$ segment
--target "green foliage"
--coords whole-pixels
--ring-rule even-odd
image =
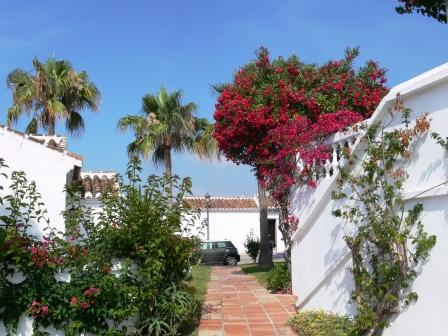
[[[287,269],[286,265],[283,263],[276,263],[273,268],[269,272],[267,278],[267,288],[274,292],[291,293],[291,276]]]
[[[190,180],[172,179],[176,192],[172,206],[168,206],[168,179],[152,176],[142,183],[138,174],[140,170],[139,161],[135,160],[128,165],[127,176],[130,182],[126,184],[119,177],[116,188],[103,197],[102,201],[104,210],[94,225],[92,213],[82,205],[77,188],[68,188],[69,204],[64,214],[66,228],[65,232],[59,232],[52,228],[45,217],[46,213],[34,183],[28,181],[23,173],[14,172],[11,176],[10,194],[0,199],[7,214],[0,218],[2,222],[9,224],[4,242],[0,246],[0,320],[4,322],[10,336],[16,331],[20,314],[25,313],[34,318],[34,335],[44,335],[43,328],[52,325],[69,336],[85,333],[96,335],[179,335],[191,319],[196,317],[199,305],[191,289],[185,285],[185,279],[192,265],[198,262],[198,241],[187,236],[197,214],[190,211],[183,202],[183,196],[190,191]],[[43,238],[29,234],[29,227],[39,225],[45,227]],[[25,280],[16,284],[7,280],[8,276],[19,272],[24,275]],[[70,282],[57,280],[60,273],[70,274]]]
[[[320,311],[301,311],[295,315],[288,323],[294,330],[298,336],[350,336],[353,325],[352,320],[347,316],[343,316],[328,312]]]
[[[447,16],[448,4],[446,0],[398,0],[399,4],[400,5],[395,8],[398,14],[405,14],[418,13],[432,18],[442,23],[447,23]]]
[[[412,149],[419,136],[427,132],[430,125],[426,116],[417,118],[413,127],[408,119],[410,114],[398,97],[393,112],[402,112],[404,128],[386,132],[387,125],[375,125],[365,134],[367,146],[363,159],[357,164],[358,159],[353,154],[350,158],[351,166],[342,168],[338,182],[339,190],[333,193],[333,198],[342,202],[340,208],[333,211],[333,215],[344,219],[347,225],[345,239],[352,255],[352,271],[356,288],[352,293],[352,300],[357,306],[357,315],[354,321],[354,335],[375,335],[388,326],[390,318],[400,311],[401,307],[416,300],[418,295],[410,289],[418,274],[417,270],[429,256],[431,250],[436,242],[436,237],[425,232],[423,223],[420,219],[423,209],[422,204],[408,205],[403,201],[403,186],[408,176],[405,170],[408,161],[412,154]],[[363,169],[350,169],[359,165]]]
[[[260,242],[258,238],[254,238],[253,235],[247,235],[244,243],[244,247],[247,254],[250,256],[254,263],[255,263],[260,251]]]
[[[431,136],[435,141],[436,139],[436,143],[443,147],[444,151],[445,149],[445,154],[448,155],[448,137],[442,138],[444,137],[440,136],[441,135],[435,132],[433,132],[432,131]]]
[[[21,69],[14,70],[7,76],[7,84],[13,94],[13,105],[8,109],[7,116],[8,123],[15,123],[22,114],[33,115],[26,129],[26,133],[37,133],[39,125],[53,135],[55,131],[55,124],[58,119],[65,121],[65,126],[68,132],[78,134],[84,130],[84,123],[81,113],[83,109],[98,110],[100,94],[96,86],[90,81],[86,72],[77,72],[68,61],[49,58],[44,64],[37,59],[33,60],[34,75]]]

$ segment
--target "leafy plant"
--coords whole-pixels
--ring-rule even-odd
[[[395,8],[398,14],[405,14],[418,13],[432,18],[442,23],[447,23],[447,18],[448,4],[446,0],[398,0],[400,5]]]
[[[244,247],[246,252],[251,258],[253,261],[253,263],[255,263],[260,251],[260,242],[258,238],[254,238],[253,235],[247,235],[244,243]]]
[[[297,336],[347,336],[352,335],[351,332],[353,325],[352,319],[345,315],[339,315],[332,313],[319,310],[320,311],[299,311],[288,323],[294,330],[297,334]]]
[[[368,129],[365,136],[367,147],[361,160],[353,154],[344,153],[350,166],[340,168],[339,188],[333,195],[333,199],[342,201],[342,206],[333,212],[335,216],[343,218],[347,224],[345,240],[352,254],[352,271],[356,288],[352,293],[352,300],[357,304],[357,314],[354,320],[354,331],[356,335],[377,335],[388,326],[390,318],[400,312],[401,307],[417,300],[418,296],[410,287],[418,275],[417,271],[428,257],[436,241],[436,237],[427,233],[420,218],[423,210],[423,204],[407,205],[403,199],[403,186],[408,176],[405,169],[416,141],[429,130],[430,124],[426,116],[418,117],[412,126],[408,118],[411,110],[405,108],[398,97],[391,114],[402,112],[404,127],[386,132],[387,125],[375,124]],[[351,169],[354,167],[362,167],[362,169]]]
[[[45,335],[43,329],[51,325],[71,336],[87,333],[95,335],[175,335],[181,333],[186,322],[197,315],[198,303],[184,282],[190,266],[197,263],[198,239],[189,238],[189,232],[197,215],[184,205],[183,196],[190,191],[191,182],[187,179],[182,181],[176,178],[169,182],[166,178],[151,176],[143,183],[140,178],[140,162],[135,158],[129,165],[127,171],[128,183],[124,183],[122,178],[118,178],[116,187],[102,197],[103,209],[97,221],[93,221],[94,214],[82,205],[76,185],[67,189],[69,201],[67,209],[64,213],[66,232],[56,232],[45,217],[46,211],[34,184],[28,181],[23,173],[15,172],[11,175],[10,194],[0,199],[6,214],[0,219],[9,225],[0,252],[0,320],[4,322],[9,336],[16,332],[20,315],[24,313],[33,318],[34,335]],[[29,235],[29,228],[37,225],[44,228],[44,234],[40,237]],[[17,284],[7,280],[9,275],[22,273],[25,279]],[[176,191],[173,204],[168,206],[169,193],[168,183],[172,183]],[[59,280],[61,273],[70,276],[70,282]]]
[[[290,293],[291,291],[291,276],[285,264],[281,263],[282,264],[276,263],[272,269],[268,272],[267,281],[267,288],[273,292]]]

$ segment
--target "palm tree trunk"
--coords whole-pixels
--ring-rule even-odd
[[[50,117],[48,123],[48,135],[53,136],[55,135],[55,119]]]
[[[269,231],[267,215],[267,202],[266,191],[265,187],[262,182],[258,179],[258,193],[259,203],[260,225],[260,252],[258,261],[258,265],[263,268],[269,268],[273,267],[272,252],[269,240]]]
[[[165,145],[164,152],[165,174],[168,180],[168,204],[170,208],[172,205],[173,190],[172,169],[171,151],[171,147],[167,146],[166,147]]]

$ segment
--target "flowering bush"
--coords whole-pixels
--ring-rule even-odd
[[[11,194],[0,199],[7,214],[0,216],[0,221],[9,225],[6,230],[0,228],[0,320],[4,322],[9,335],[14,334],[21,314],[25,313],[34,319],[34,335],[47,335],[42,329],[51,325],[71,336],[86,333],[97,335],[125,335],[178,334],[195,315],[199,306],[190,290],[183,284],[191,265],[198,261],[197,254],[198,244],[194,239],[184,236],[189,227],[181,224],[191,216],[196,217],[183,203],[183,197],[190,189],[190,180],[174,180],[177,190],[176,203],[168,207],[167,179],[151,176],[143,184],[138,177],[139,163],[134,161],[128,168],[129,184],[125,184],[120,177],[117,189],[103,198],[103,211],[94,225],[90,211],[82,206],[76,189],[68,188],[69,203],[64,215],[66,223],[66,232],[56,232],[45,218],[45,211],[34,183],[28,181],[23,173],[12,172],[10,187]],[[28,233],[30,226],[46,226],[43,239]],[[13,275],[23,274],[24,280],[17,283],[7,280]],[[69,281],[61,280],[63,274],[70,277]],[[0,159],[0,169],[6,164]]]
[[[233,82],[224,86],[218,98],[214,115],[215,121],[215,137],[222,152],[226,158],[238,164],[246,164],[252,166],[258,178],[269,190],[274,199],[279,203],[283,220],[280,226],[287,249],[286,257],[288,265],[291,246],[289,236],[290,230],[288,218],[288,201],[292,186],[297,182],[296,157],[299,152],[305,163],[325,161],[329,156],[329,150],[322,145],[322,139],[329,135],[370,116],[387,91],[385,84],[385,70],[379,67],[376,62],[370,61],[356,72],[353,67],[353,62],[359,53],[359,49],[347,49],[345,57],[338,61],[331,61],[321,67],[302,63],[294,55],[287,59],[280,58],[270,61],[268,50],[260,48],[254,61],[244,66],[235,74]],[[314,185],[314,180],[305,179],[307,183]],[[304,169],[303,174],[310,173]]]

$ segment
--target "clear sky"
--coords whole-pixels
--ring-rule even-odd
[[[5,113],[11,102],[11,95],[5,84],[6,75],[15,68],[32,69],[31,61],[35,56],[43,60],[52,55],[59,59],[67,59],[79,70],[86,70],[103,95],[99,113],[84,112],[87,129],[82,137],[69,139],[70,150],[84,155],[84,170],[114,170],[122,173],[127,162],[126,145],[131,141],[131,134],[120,134],[116,129],[117,120],[124,115],[140,111],[142,95],[156,92],[162,84],[171,90],[183,89],[185,102],[193,101],[199,105],[199,115],[212,119],[216,97],[211,94],[210,83],[230,81],[235,70],[253,58],[255,50],[262,45],[268,47],[273,56],[296,54],[305,62],[320,64],[330,59],[340,58],[347,46],[360,46],[362,53],[359,64],[368,59],[375,59],[388,69],[389,86],[394,85],[448,61],[448,26],[418,15],[400,16],[394,12],[395,0],[197,0],[137,0],[17,1],[5,0],[0,3],[0,84],[0,124],[5,122]],[[249,168],[228,162],[204,163],[189,155],[174,156],[174,171],[178,176],[192,176],[194,194],[201,195],[208,192],[214,196],[251,195],[256,194],[256,184]],[[161,173],[149,162],[145,162],[145,173]],[[22,120],[15,127],[22,131],[26,121]],[[57,133],[64,133],[60,127]]]

